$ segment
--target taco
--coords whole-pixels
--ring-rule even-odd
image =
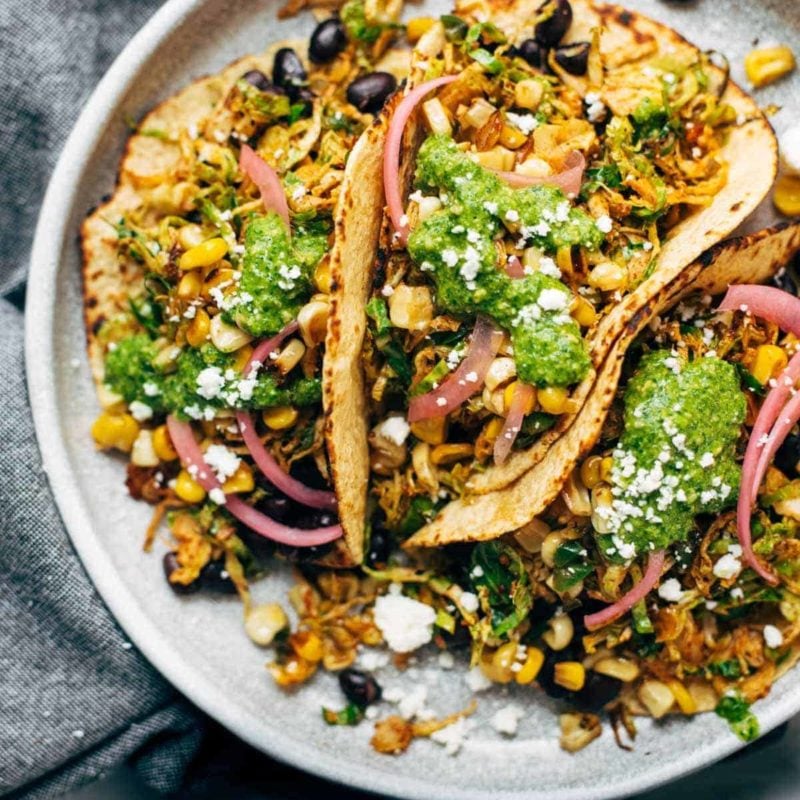
[[[348,472],[336,483],[342,520],[351,551],[359,554],[367,517],[405,536],[449,509],[448,504],[510,487],[556,449],[582,408],[613,345],[639,311],[705,250],[733,230],[765,196],[775,175],[776,143],[769,125],[755,103],[733,84],[716,56],[704,54],[665,26],[617,7],[561,0],[543,3],[472,4],[443,17],[419,40],[406,93],[387,108],[376,133],[384,136],[383,179],[387,208],[376,255],[365,247],[355,258],[334,259],[335,294],[363,312],[338,320],[353,332],[347,349],[364,395],[352,394],[330,418],[330,446],[349,451]],[[374,166],[361,171],[360,187],[377,194]],[[473,531],[463,526],[446,534],[456,539]],[[339,333],[335,314],[328,347]],[[367,259],[374,263],[370,277],[362,273]]]
[[[309,41],[282,41],[263,54],[242,58],[212,77],[201,79],[159,105],[143,119],[127,143],[114,195],[89,215],[82,226],[84,305],[89,357],[103,411],[91,430],[99,447],[129,453],[127,484],[131,495],[157,506],[147,545],[165,511],[177,544],[164,563],[173,589],[186,591],[223,560],[228,577],[245,593],[245,571],[255,569],[253,532],[278,542],[290,556],[296,547],[336,565],[347,561],[336,516],[336,500],[330,484],[321,410],[321,380],[330,291],[329,254],[349,156],[360,136],[408,70],[409,51],[399,40],[401,28],[391,20],[367,20],[362,3],[351,2],[347,10],[320,23]]]

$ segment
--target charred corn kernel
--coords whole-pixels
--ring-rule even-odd
[[[487,169],[506,171],[510,171],[514,168],[515,158],[515,153],[507,148],[500,146],[496,146],[489,150],[472,154],[473,158],[482,166]]]
[[[317,663],[323,658],[323,643],[320,637],[312,631],[301,631],[292,635],[290,639],[293,650],[302,658],[312,663]]]
[[[548,630],[542,634],[542,638],[551,650],[558,651],[565,649],[572,640],[574,633],[574,626],[570,617],[565,614],[558,614],[550,619],[548,623]]]
[[[556,387],[545,387],[538,390],[538,402],[544,412],[550,414],[558,415],[566,412],[568,398],[567,389],[563,387]]]
[[[640,700],[647,709],[652,717],[657,719],[664,716],[671,708],[675,701],[674,697],[670,689],[665,683],[654,679],[650,679],[643,682],[637,693]]]
[[[613,465],[613,456],[606,456],[602,458],[601,465],[601,477],[604,482],[610,482],[612,473]]]
[[[319,300],[313,300],[302,307],[299,312],[297,318],[300,333],[304,342],[307,347],[315,347],[324,341],[326,333],[329,314],[329,303]]]
[[[587,328],[594,324],[597,318],[597,313],[592,303],[580,295],[576,295],[573,304],[571,314],[581,327]]]
[[[591,456],[582,463],[580,470],[580,476],[582,481],[586,488],[590,490],[602,480],[602,457],[598,456]]]
[[[492,441],[496,440],[502,430],[504,423],[503,419],[500,417],[492,417],[486,425],[484,429],[484,434],[486,438]]]
[[[245,630],[251,641],[260,646],[270,646],[277,634],[289,627],[289,621],[282,607],[276,603],[266,603],[252,607],[246,615],[244,623]]]
[[[474,445],[466,443],[452,443],[450,444],[442,444],[435,446],[431,452],[431,462],[435,465],[439,466],[454,463],[460,460],[472,457],[474,452]]]
[[[201,292],[203,283],[202,274],[196,271],[190,271],[182,276],[178,284],[176,292],[179,298],[185,300],[190,300],[196,298]]]
[[[769,84],[790,73],[796,66],[794,54],[788,46],[781,45],[753,50],[745,58],[745,71],[748,79],[753,86],[759,88]]]
[[[680,681],[674,680],[667,684],[681,712],[686,715],[690,715],[697,712],[697,705],[694,699],[689,692]]]
[[[634,662],[628,659],[613,657],[599,659],[593,666],[594,671],[607,676],[615,678],[625,683],[629,683],[635,680],[638,676],[640,671],[638,665]]]
[[[262,418],[266,426],[273,430],[284,430],[293,426],[297,421],[299,414],[298,410],[290,406],[278,406],[266,409],[262,413]]]
[[[221,315],[217,315],[210,321],[210,338],[215,347],[225,353],[232,353],[249,344],[253,337],[249,334],[234,325],[230,325],[223,320]]]
[[[499,357],[492,360],[483,383],[491,392],[505,384],[516,376],[516,364],[513,358],[507,357]]]
[[[445,441],[447,429],[447,421],[445,417],[440,417],[431,419],[419,421],[411,424],[411,433],[418,439],[432,445],[437,445],[441,444]]]
[[[132,445],[131,454],[131,463],[136,466],[145,467],[153,467],[159,465],[159,459],[154,449],[153,442],[153,435],[151,430],[143,429],[139,433]]]
[[[488,121],[497,110],[496,107],[483,98],[478,98],[472,102],[470,106],[461,118],[462,125],[467,126],[471,126],[479,129]]]
[[[177,345],[167,345],[161,349],[153,360],[153,366],[163,373],[167,373],[175,370],[177,364],[177,360],[183,350]]]
[[[585,681],[585,670],[581,662],[568,661],[556,663],[554,669],[554,682],[561,686],[569,691],[577,692],[583,688]]]
[[[417,477],[417,481],[423,488],[432,493],[438,492],[439,487],[439,482],[434,468],[430,460],[430,445],[425,442],[419,442],[412,448],[412,465]]]
[[[92,426],[91,433],[98,446],[103,449],[117,449],[123,452],[130,452],[134,442],[139,434],[139,425],[131,415],[126,413],[120,414],[111,414],[105,411],[95,421]]]
[[[535,647],[528,647],[525,660],[520,670],[515,673],[515,680],[517,684],[526,685],[534,681],[538,675],[544,661],[544,655],[543,651]]]
[[[178,231],[177,236],[177,240],[183,250],[187,251],[201,244],[206,236],[201,226],[196,224],[188,224],[181,227]]]
[[[407,330],[424,330],[433,318],[433,303],[430,289],[425,286],[411,286],[404,284],[398,284],[388,299],[389,316],[393,325],[399,328]]]
[[[776,377],[786,366],[788,362],[788,358],[785,351],[780,346],[769,344],[758,346],[756,353],[751,373],[756,380],[763,385],[767,384],[770,379]]]
[[[515,541],[527,552],[533,554],[541,552],[543,542],[550,532],[550,528],[548,524],[539,518],[535,518],[528,523],[513,534]]]
[[[506,414],[510,410],[513,399],[518,385],[524,385],[519,381],[514,381],[505,388],[504,393],[504,406]],[[534,387],[523,410],[524,415],[530,414],[534,409],[536,405],[536,391]]]
[[[199,348],[209,340],[211,329],[211,320],[205,309],[198,309],[193,318],[186,331],[186,340],[192,347]]]
[[[602,481],[596,484],[591,493],[591,520],[594,530],[598,533],[605,534],[611,532],[610,511],[613,501],[613,494],[610,485]]]
[[[160,425],[153,432],[153,446],[156,453],[161,461],[168,462],[177,459],[178,455],[172,444],[166,425]]]
[[[514,676],[512,668],[517,659],[518,645],[516,642],[507,642],[499,647],[491,656],[490,667],[491,676],[489,676],[494,682],[505,684],[511,682]]]
[[[113,391],[105,384],[100,384],[97,389],[97,394],[98,400],[103,410],[112,413],[123,413],[125,410],[125,402],[123,396]]]
[[[206,498],[206,490],[198,483],[194,479],[187,471],[182,469],[176,478],[174,490],[178,497],[185,502],[192,504],[200,503]]]
[[[540,552],[545,565],[551,568],[555,567],[555,554],[559,547],[566,541],[576,538],[575,532],[569,529],[561,529],[548,533],[541,543]]]
[[[514,87],[515,101],[515,105],[521,108],[529,110],[533,110],[537,109],[543,97],[544,87],[540,81],[533,79],[527,79],[517,82]]]
[[[451,135],[452,131],[452,126],[448,115],[444,107],[438,98],[433,98],[422,103],[423,116],[430,131],[435,134]]]
[[[515,150],[523,146],[529,139],[518,129],[507,124],[501,129],[499,141],[504,147]]]
[[[228,253],[228,247],[224,239],[220,237],[215,237],[193,247],[183,253],[179,260],[179,267],[183,270],[188,270],[210,266],[221,260]]]
[[[787,216],[800,216],[800,177],[796,176],[785,175],[777,180],[773,197],[773,201],[775,206],[779,212]]]
[[[306,351],[306,346],[300,339],[293,338],[284,346],[273,362],[274,366],[282,375],[286,375],[300,363]]]
[[[241,348],[237,351],[233,362],[233,368],[239,372],[244,372],[252,356],[254,348],[249,344]]]
[[[314,284],[319,291],[329,295],[331,291],[331,271],[329,258],[325,257],[317,266],[314,273]]]
[[[482,402],[487,410],[499,416],[503,416],[505,412],[504,403],[504,394],[502,388],[491,391],[488,387],[484,387],[482,393]]]
[[[559,270],[566,274],[570,274],[574,271],[574,267],[572,255],[572,248],[569,246],[562,246],[557,249],[556,256],[556,264]]]
[[[602,291],[617,291],[623,289],[627,283],[627,272],[625,268],[611,261],[599,263],[589,272],[588,281],[590,285]]]
[[[437,21],[431,17],[417,17],[410,20],[406,27],[406,35],[409,42],[413,44],[417,42]]]
[[[253,491],[255,484],[252,469],[249,465],[241,461],[233,475],[228,478],[223,485],[223,491],[227,494],[234,493],[247,493]]]
[[[424,221],[434,213],[442,208],[442,202],[438,197],[432,196],[424,196],[417,201],[418,211],[418,217],[420,222]]]

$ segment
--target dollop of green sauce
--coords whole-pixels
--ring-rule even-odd
[[[254,336],[269,336],[278,332],[295,318],[311,293],[313,270],[327,251],[327,238],[324,234],[306,233],[297,229],[292,238],[281,218],[272,212],[250,222],[245,233],[245,250],[242,260],[242,273],[237,289],[224,303],[236,325]]]
[[[255,379],[248,381],[233,367],[235,355],[223,353],[208,343],[199,349],[187,348],[182,350],[168,373],[153,364],[158,353],[156,346],[147,334],[137,334],[121,340],[107,355],[105,365],[105,382],[111,390],[121,395],[128,404],[137,401],[150,407],[155,415],[171,413],[183,418],[199,418],[208,409],[212,410],[224,408],[257,409],[285,405],[303,407],[316,404],[321,400],[320,380],[303,378],[279,385],[271,373],[262,371]],[[218,387],[201,393],[204,382],[198,379],[207,370],[206,375],[213,379],[205,386]]]
[[[689,361],[662,349],[646,354],[624,393],[624,431],[614,452],[611,480],[614,498],[609,519],[620,552],[625,555],[625,545],[633,545],[637,553],[663,548],[687,538],[697,514],[718,512],[734,504],[739,493],[740,469],[736,462],[736,446],[746,414],[746,403],[734,365],[714,357],[704,357]]]
[[[444,207],[426,218],[409,236],[408,253],[421,270],[430,272],[436,288],[437,302],[445,311],[458,315],[486,314],[510,333],[519,376],[523,381],[538,386],[568,386],[581,381],[591,366],[577,323],[569,316],[570,292],[559,279],[538,272],[513,280],[497,264],[496,238],[505,228],[520,236],[526,246],[533,245],[550,254],[564,246],[580,245],[595,251],[603,243],[603,235],[589,215],[573,207],[558,187],[538,186],[515,190],[460,151],[451,137],[433,134],[423,143],[418,156],[416,178],[418,189],[438,192]]]

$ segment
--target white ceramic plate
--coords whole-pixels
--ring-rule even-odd
[[[716,716],[641,725],[635,753],[619,751],[609,730],[585,751],[570,756],[558,748],[555,709],[539,692],[496,690],[481,696],[477,728],[459,755],[453,758],[432,742],[417,741],[403,758],[377,756],[368,745],[372,725],[365,724],[355,729],[327,727],[320,718],[321,704],[337,707],[343,703],[334,679],[324,674],[292,697],[279,691],[262,668],[267,656],[248,641],[241,628],[241,607],[235,599],[177,598],[163,582],[159,555],[143,555],[140,545],[150,509],[126,497],[123,463],[94,451],[88,430],[98,411],[83,349],[77,231],[83,215],[111,188],[126,134],[125,116],[137,116],[193,78],[218,69],[241,54],[262,49],[274,39],[312,30],[311,17],[276,23],[277,0],[169,0],[131,42],[93,93],[64,149],[45,198],[32,257],[27,310],[27,359],[30,395],[45,466],[61,512],[74,543],[101,594],[130,637],[159,670],[191,700],[249,743],[295,766],[347,784],[406,798],[535,798],[588,800],[626,795],[675,778],[721,758],[741,746]],[[704,47],[725,50],[741,79],[741,59],[754,39],[800,41],[800,6],[784,0],[700,0],[696,3],[632,0],[629,5],[664,20]],[[443,672],[423,663],[403,676],[381,672],[383,687],[427,682],[431,707],[447,714],[465,705],[464,664]],[[800,670],[783,679],[756,709],[764,733],[800,710]],[[800,108],[800,76],[759,95],[760,100],[786,106],[774,119],[779,130],[787,127]],[[527,712],[516,739],[501,739],[485,721],[510,700],[524,704]],[[256,597],[281,599],[290,579],[279,569],[256,587]],[[426,3],[427,13],[445,11],[443,1]],[[759,223],[770,221],[768,207],[759,215]]]

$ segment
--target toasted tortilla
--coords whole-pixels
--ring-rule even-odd
[[[678,280],[691,264],[744,221],[769,191],[777,171],[777,143],[770,125],[754,101],[730,81],[722,97],[746,123],[734,128],[721,154],[729,169],[728,182],[709,204],[678,224],[661,250],[654,273],[608,312],[588,335],[592,369],[572,394],[581,410],[586,405],[617,339],[635,329],[652,308],[697,276],[703,265]],[[497,526],[503,515],[490,510],[495,504],[520,503],[520,512],[534,505],[541,511],[541,498],[551,498],[556,484],[571,471],[573,442],[585,438],[577,433],[563,441],[580,415],[583,430],[592,430],[604,412],[596,392],[586,413],[567,416],[529,448],[514,452],[502,466],[494,466],[469,478],[466,497],[446,507],[435,520],[416,535],[413,541],[432,544],[476,538],[491,538],[514,527]],[[573,0],[574,20],[565,42],[590,40],[592,29],[602,26],[601,50],[607,61],[606,81],[610,88],[606,101],[615,112],[628,113],[641,99],[624,88],[639,60],[661,53],[698,50],[672,29],[619,6],[594,4],[586,0]],[[340,459],[345,451],[348,459],[334,469],[341,519],[353,553],[361,553],[367,521],[369,462],[366,398],[353,396],[340,387],[337,402],[345,407],[329,418],[329,445]],[[338,376],[349,375],[364,392],[359,360],[366,322],[363,307],[370,295],[370,276],[363,275],[369,263],[377,270],[392,232],[385,213],[378,247],[368,250],[366,236],[339,261],[336,291],[346,298],[336,306],[359,311],[332,322],[336,329],[353,329],[346,348],[352,361],[350,369],[340,368]],[[475,21],[493,21],[512,42],[529,38],[540,0],[491,0],[481,3],[465,2],[455,10]],[[363,163],[352,163],[352,187],[376,199],[383,178],[375,155],[386,135],[390,116],[387,112],[375,124],[375,141]],[[433,26],[418,43],[409,83],[412,87],[424,81],[427,59],[437,54],[445,42],[440,26]],[[424,134],[420,121],[413,117],[406,128],[400,178],[405,197],[409,193],[415,153]],[[583,94],[588,90],[587,79],[563,74],[562,78]],[[359,214],[348,215],[344,227],[368,224]],[[474,495],[487,495],[478,516],[473,516]],[[518,488],[523,483],[534,495],[520,499]],[[547,465],[531,479],[527,475],[546,460]],[[477,532],[484,520],[494,520],[485,531]],[[328,390],[330,409],[335,389]],[[507,487],[507,497],[496,493]],[[549,478],[540,484],[540,472]]]
[[[608,410],[616,394],[625,354],[630,344],[654,316],[671,307],[690,291],[699,290],[714,294],[722,293],[730,284],[768,280],[800,250],[800,224],[787,224],[722,243],[681,271],[676,278],[650,298],[629,318],[600,371],[597,382],[567,433],[556,441],[539,464],[510,486],[495,492],[460,499],[447,505],[434,521],[420,529],[405,544],[406,548],[435,547],[459,542],[489,540],[520,528],[542,513],[555,499],[575,466],[596,444]]]

